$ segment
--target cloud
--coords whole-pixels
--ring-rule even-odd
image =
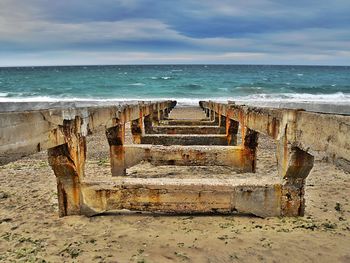
[[[179,0],[175,2],[168,0],[159,1],[151,0],[108,0],[94,1],[90,0],[60,1],[38,0],[1,0],[0,5],[0,65],[4,65],[12,56],[14,61],[18,53],[29,62],[35,57],[40,61],[47,62],[58,54],[71,54],[61,63],[69,63],[69,57],[76,57],[70,63],[79,62],[78,55],[88,57],[97,63],[110,63],[106,54],[149,54],[138,60],[127,56],[119,61],[127,63],[127,59],[134,63],[141,61],[145,63],[156,61],[204,62],[231,63],[242,62],[257,63],[271,63],[287,61],[294,61],[298,58],[304,63],[328,63],[346,63],[346,59],[350,60],[350,2],[343,0],[334,0],[331,5],[327,0],[294,1],[252,0],[248,1],[238,0],[234,1],[228,0],[213,1],[207,0]],[[98,59],[94,54],[100,54],[103,59]],[[91,64],[84,58],[81,63]]]

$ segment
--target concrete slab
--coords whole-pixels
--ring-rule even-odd
[[[119,178],[106,182],[84,182],[82,185],[83,214],[92,215],[113,210],[128,209],[128,210],[160,212],[181,214],[182,213],[236,213],[251,214],[262,217],[275,216],[280,216],[280,209],[281,187],[278,183],[262,184],[257,181],[222,180],[212,179],[181,179],[155,178],[146,179],[136,178]]]
[[[174,135],[170,134],[164,135],[155,134],[153,135],[143,135],[141,139],[141,143],[144,144],[167,145],[228,145],[227,139],[226,135],[183,135],[178,134]]]

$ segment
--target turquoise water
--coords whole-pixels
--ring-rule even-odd
[[[91,100],[162,99],[169,98],[191,103],[196,103],[199,99],[264,100],[323,101],[336,103],[341,102],[350,103],[350,67],[316,66],[273,66],[251,65],[125,65],[121,66],[28,67],[8,68],[0,68],[0,101],[40,101],[63,100]]]

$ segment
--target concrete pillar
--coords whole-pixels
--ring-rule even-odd
[[[220,119],[219,126],[222,127],[226,127],[226,117],[220,114],[220,116],[219,121]]]
[[[305,208],[304,192],[305,184],[305,180],[312,168],[313,167],[314,157],[308,153],[290,144],[284,136],[279,141],[277,147],[278,174],[283,178],[281,202],[281,216],[303,216]]]
[[[153,125],[159,125],[159,121],[160,121],[159,117],[158,110],[154,110],[151,115],[151,118]]]
[[[211,110],[210,111],[210,120],[213,121],[216,119],[215,115],[215,111]]]
[[[164,110],[159,110],[158,113],[158,119],[160,120],[164,120],[164,115],[165,117],[164,112]]]
[[[134,120],[133,120],[130,122],[131,126],[131,130],[133,143],[138,144],[142,143],[141,142],[141,138],[143,133],[143,123],[142,116],[141,118]]]
[[[84,175],[84,168],[86,157],[86,139],[80,129],[81,129],[82,120],[78,117],[74,120],[64,120],[62,128],[66,143],[52,148],[48,149],[48,155],[49,163],[53,170],[57,180],[59,215],[61,217],[69,215],[77,215],[81,214],[81,188],[80,183]]]
[[[252,162],[252,172],[255,172],[256,170],[257,151],[258,141],[258,132],[257,132],[246,127],[243,127],[242,130],[242,146],[249,151],[250,158]]]
[[[151,117],[152,114],[145,116],[144,119],[144,124],[145,134],[152,134],[153,132],[152,118]]]
[[[122,122],[117,121],[116,126],[106,129],[106,134],[108,142],[110,146],[110,154],[111,168],[112,176],[125,176],[126,174],[125,161],[125,151],[124,147],[125,137],[125,123],[120,123]]]
[[[167,108],[165,109],[164,110],[164,114],[163,118],[166,119],[170,116],[169,115],[170,110]]]
[[[233,145],[231,146],[237,145],[237,137],[239,126],[239,122],[233,120],[228,117],[226,117],[226,133],[228,145]]]
[[[210,119],[210,110],[207,108],[204,109],[204,110],[207,118]]]

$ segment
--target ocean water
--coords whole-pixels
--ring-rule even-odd
[[[198,100],[206,99],[217,100],[268,101],[284,101],[301,102],[305,101],[350,104],[350,67],[330,66],[279,66],[257,65],[124,65],[120,66],[68,66],[46,67],[22,67],[0,68],[0,102],[39,101],[73,101],[97,100],[104,101],[168,99],[175,99],[184,104],[197,104]]]

